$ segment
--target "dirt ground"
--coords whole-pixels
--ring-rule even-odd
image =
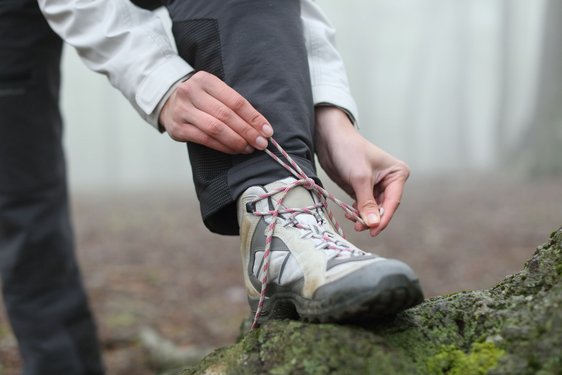
[[[137,339],[142,327],[150,327],[177,345],[218,347],[232,343],[238,334],[240,323],[248,314],[243,287],[237,238],[219,236],[208,233],[200,222],[198,206],[194,198],[184,191],[144,194],[75,194],[73,210],[79,257],[98,325],[109,375],[131,374],[144,375],[156,373],[146,362],[146,355]],[[348,223],[343,223],[349,238],[365,250],[406,261],[417,271],[427,297],[469,289],[488,288],[508,274],[518,271],[537,246],[546,240],[550,232],[562,225],[562,179],[538,180],[527,182],[516,179],[488,175],[484,176],[412,178],[399,211],[389,228],[375,240],[362,233],[354,233]],[[0,311],[0,375],[19,374],[20,363],[15,343],[2,307]]]

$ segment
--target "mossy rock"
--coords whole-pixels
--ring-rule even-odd
[[[239,342],[229,347],[217,350],[205,358],[198,366],[181,370],[177,375],[198,374],[269,374],[273,375],[290,374],[449,374],[453,375],[490,374],[562,374],[562,228],[552,234],[549,242],[539,247],[521,272],[508,277],[495,287],[488,290],[463,292],[427,300],[422,304],[392,318],[366,325],[309,324],[295,321],[272,321],[244,335]]]

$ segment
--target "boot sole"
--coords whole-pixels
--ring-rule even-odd
[[[265,321],[271,319],[301,319],[308,322],[322,323],[351,321],[350,322],[367,320],[395,314],[422,302],[424,298],[418,280],[412,280],[402,274],[393,274],[382,277],[376,287],[368,290],[355,292],[322,300],[307,299],[293,292],[277,292],[265,301],[263,310],[260,316],[260,321]],[[254,315],[259,301],[248,299]]]

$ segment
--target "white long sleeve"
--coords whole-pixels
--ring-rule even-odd
[[[152,12],[136,7],[128,0],[37,0],[41,9],[51,27],[66,42],[76,48],[83,61],[91,70],[107,75],[112,85],[121,91],[145,120],[156,127],[158,122],[158,104],[174,84],[191,72],[193,68],[177,55],[168,38],[159,17]]]
[[[159,17],[152,12],[135,7],[129,0],[38,0],[39,5],[48,22],[55,32],[66,42],[76,48],[83,61],[90,69],[106,75],[113,86],[120,90],[145,120],[157,128],[159,112],[171,87],[194,70],[173,49]],[[341,107],[354,119],[358,119],[356,105],[350,93],[346,72],[340,55],[335,47],[334,30],[320,9],[310,0],[301,0],[301,14],[311,76],[314,105],[329,104]]]
[[[337,106],[345,110],[356,124],[358,120],[357,105],[350,92],[347,74],[341,56],[335,46],[335,30],[321,10],[312,0],[301,0],[301,16],[303,23],[303,29],[308,57],[312,88],[313,100],[315,105],[329,104]]]

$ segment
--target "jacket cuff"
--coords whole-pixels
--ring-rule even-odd
[[[317,84],[312,87],[314,106],[334,106],[339,108],[345,112],[356,127],[359,127],[359,119],[357,106],[355,101],[349,93],[349,91],[333,85],[327,84]]]

